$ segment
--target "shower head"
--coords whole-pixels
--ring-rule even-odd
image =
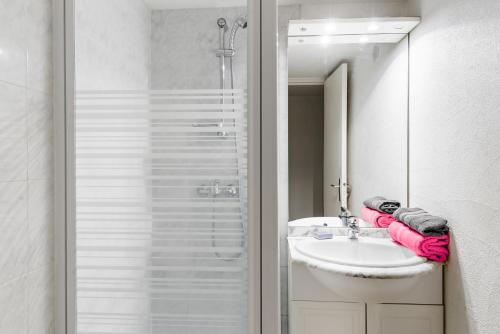
[[[232,27],[232,28],[229,40],[229,49],[234,50],[234,43],[235,37],[237,32],[239,28],[246,29],[247,27],[247,21],[246,17],[240,16],[235,21]]]

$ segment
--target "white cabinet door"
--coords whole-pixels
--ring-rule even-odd
[[[317,302],[291,301],[290,334],[365,334],[365,305],[361,303]]]
[[[443,306],[433,305],[424,305],[372,304],[368,304],[367,310],[368,326],[368,334],[444,334],[443,313]]]

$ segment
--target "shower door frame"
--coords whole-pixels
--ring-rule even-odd
[[[247,0],[248,20],[248,201],[248,334],[279,334],[281,325],[280,314],[278,201],[278,99],[277,0]],[[75,194],[74,121],[75,73],[74,0],[53,0],[54,93],[55,207],[55,334],[76,334],[76,273]]]

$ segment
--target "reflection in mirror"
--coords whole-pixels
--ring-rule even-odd
[[[360,216],[364,200],[374,196],[383,196],[400,201],[402,205],[406,205],[407,193],[408,145],[408,72],[409,66],[407,33],[419,23],[417,18],[385,18],[378,19],[308,20],[290,21],[288,43],[289,104],[289,211],[291,220],[309,217],[338,216],[342,207],[348,208],[353,215]]]

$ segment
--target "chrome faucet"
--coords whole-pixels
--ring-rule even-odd
[[[357,240],[358,239],[358,235],[360,231],[358,220],[354,215],[353,217],[347,208],[341,207],[341,212],[339,216],[342,222],[343,226],[347,227],[348,231],[348,238],[353,240]]]
[[[347,225],[348,231],[348,238],[352,240],[357,240],[359,235],[360,229],[358,221],[359,220],[355,217],[350,217],[349,220],[348,227]]]
[[[342,206],[341,207],[341,212],[339,216],[338,216],[341,220],[344,227],[347,227],[349,222],[349,218],[353,217],[351,215],[351,214],[348,209],[347,209]]]

